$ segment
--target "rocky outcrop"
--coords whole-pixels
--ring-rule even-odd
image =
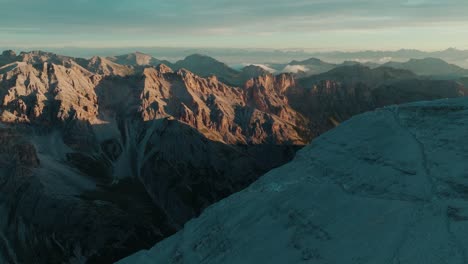
[[[0,67],[3,106],[2,111],[2,122],[31,123],[46,123],[61,122],[71,119],[93,123],[105,122],[107,117],[111,118],[123,112],[130,115],[140,115],[139,120],[146,121],[168,117],[172,117],[197,129],[210,139],[232,144],[240,143],[305,144],[309,139],[300,135],[300,131],[304,130],[303,121],[298,113],[289,107],[287,101],[278,94],[263,93],[260,100],[268,100],[274,103],[268,105],[252,104],[249,97],[258,95],[250,93],[249,88],[245,89],[227,86],[215,77],[202,78],[184,69],[174,72],[168,67],[164,65],[144,69],[141,75],[126,76],[128,68],[123,66],[113,67],[114,63],[98,56],[89,61],[96,64],[97,69],[85,64],[86,68],[93,68],[93,73],[73,61],[67,66],[45,62],[40,65],[33,65],[23,62],[17,62]],[[280,85],[285,85],[279,76]]]
[[[147,121],[165,117],[172,117],[195,128],[208,138],[230,144],[248,144],[252,143],[259,144],[286,144],[303,145],[309,140],[299,132],[305,129],[302,122],[301,115],[289,107],[286,100],[270,99],[276,103],[270,106],[261,106],[250,103],[252,94],[246,89],[228,86],[221,82],[216,77],[202,78],[184,69],[174,72],[164,64],[157,67],[144,69],[141,80],[134,80],[140,88],[136,90],[131,85],[119,86],[123,89],[118,93],[125,96],[115,98],[113,91],[119,85],[114,85],[113,82],[105,83],[99,89],[110,97],[102,96],[103,106],[107,105],[106,101],[113,100],[115,105],[123,105],[128,104],[129,98],[133,98],[141,119]],[[265,97],[272,98],[279,95],[265,93]],[[284,113],[275,108],[283,108],[288,111]]]
[[[294,161],[265,175],[248,188],[210,207],[198,218],[190,221],[183,230],[147,251],[143,251],[117,263],[188,263],[350,263],[466,263],[467,240],[464,232],[468,227],[466,214],[468,205],[466,187],[467,155],[467,140],[465,134],[468,124],[468,99],[462,98],[404,105],[397,107],[390,107],[355,117],[317,139],[309,146],[300,151]]]
[[[37,67],[23,62],[17,62],[0,68],[0,78],[3,80],[0,82],[2,101],[2,115],[1,120],[8,123],[15,122],[28,123],[37,121],[41,123],[54,122],[58,120],[62,121],[72,118],[80,120],[93,120],[97,114],[97,98],[94,90],[96,80],[100,78],[74,63],[67,67],[61,65],[45,63]]]
[[[249,105],[262,111],[274,114],[294,124],[304,124],[306,121],[299,115],[295,114],[295,110],[290,107],[286,94],[289,89],[294,89],[296,86],[295,80],[293,76],[289,74],[281,74],[277,76],[269,74],[248,80],[246,83],[245,88]]]

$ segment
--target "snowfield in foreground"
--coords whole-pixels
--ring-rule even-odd
[[[342,124],[336,129],[320,137],[298,154],[294,161],[267,174],[248,188],[208,208],[200,217],[189,222],[183,230],[147,251],[142,251],[119,262],[123,264],[144,263],[169,263],[173,264],[218,263],[246,264],[253,263],[346,263],[353,264],[376,263],[407,263],[444,264],[467,263],[468,227],[468,98],[408,104],[398,107],[391,107],[360,115]]]

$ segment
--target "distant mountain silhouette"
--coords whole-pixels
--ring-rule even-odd
[[[419,75],[428,75],[444,77],[453,77],[468,76],[468,70],[453,64],[450,64],[441,59],[435,58],[426,58],[424,59],[412,59],[406,62],[389,62],[384,64],[383,66],[409,70]]]
[[[126,54],[112,57],[108,57],[109,60],[119,64],[125,65],[136,66],[144,66],[157,65],[163,63],[167,64],[167,62],[166,61],[162,61],[155,58],[150,55],[139,52],[133,52],[135,53]]]

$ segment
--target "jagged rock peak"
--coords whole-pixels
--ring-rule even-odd
[[[100,56],[93,56],[92,58],[91,56],[90,63],[100,63],[104,61],[104,58]]]
[[[21,52],[18,56],[18,60],[31,64],[41,64],[45,62],[57,64],[62,65],[69,66],[75,63],[76,58],[60,55],[54,53],[41,51],[42,50],[35,50],[33,51],[25,52]]]
[[[294,60],[290,62],[291,65],[304,64],[324,64],[325,62],[317,58],[310,58],[302,61]]]
[[[178,70],[177,73],[179,75],[183,77],[191,76],[195,76],[193,75],[195,74],[190,71],[184,68],[182,68]]]
[[[158,65],[154,68],[158,71],[163,74],[168,73],[173,73],[173,69],[168,66],[162,63]]]
[[[245,88],[260,87],[264,87],[268,89],[272,88],[276,90],[277,92],[284,93],[286,90],[295,85],[295,79],[293,75],[289,73],[284,73],[276,76],[271,74],[262,75],[251,79],[246,82]]]
[[[286,86],[290,87],[295,85],[295,79],[293,75],[294,74],[288,73],[283,73],[276,76],[277,83],[278,81],[280,85],[284,87]]]

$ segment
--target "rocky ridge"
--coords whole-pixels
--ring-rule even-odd
[[[462,98],[389,107],[357,116],[318,138],[309,146],[303,149],[292,162],[265,175],[247,189],[217,203],[206,210],[200,217],[190,221],[181,231],[146,251],[142,251],[119,262],[123,264],[140,263],[269,263],[466,263],[467,240],[464,234],[468,227],[467,222],[466,162],[467,142],[465,134],[468,124],[468,99]]]

